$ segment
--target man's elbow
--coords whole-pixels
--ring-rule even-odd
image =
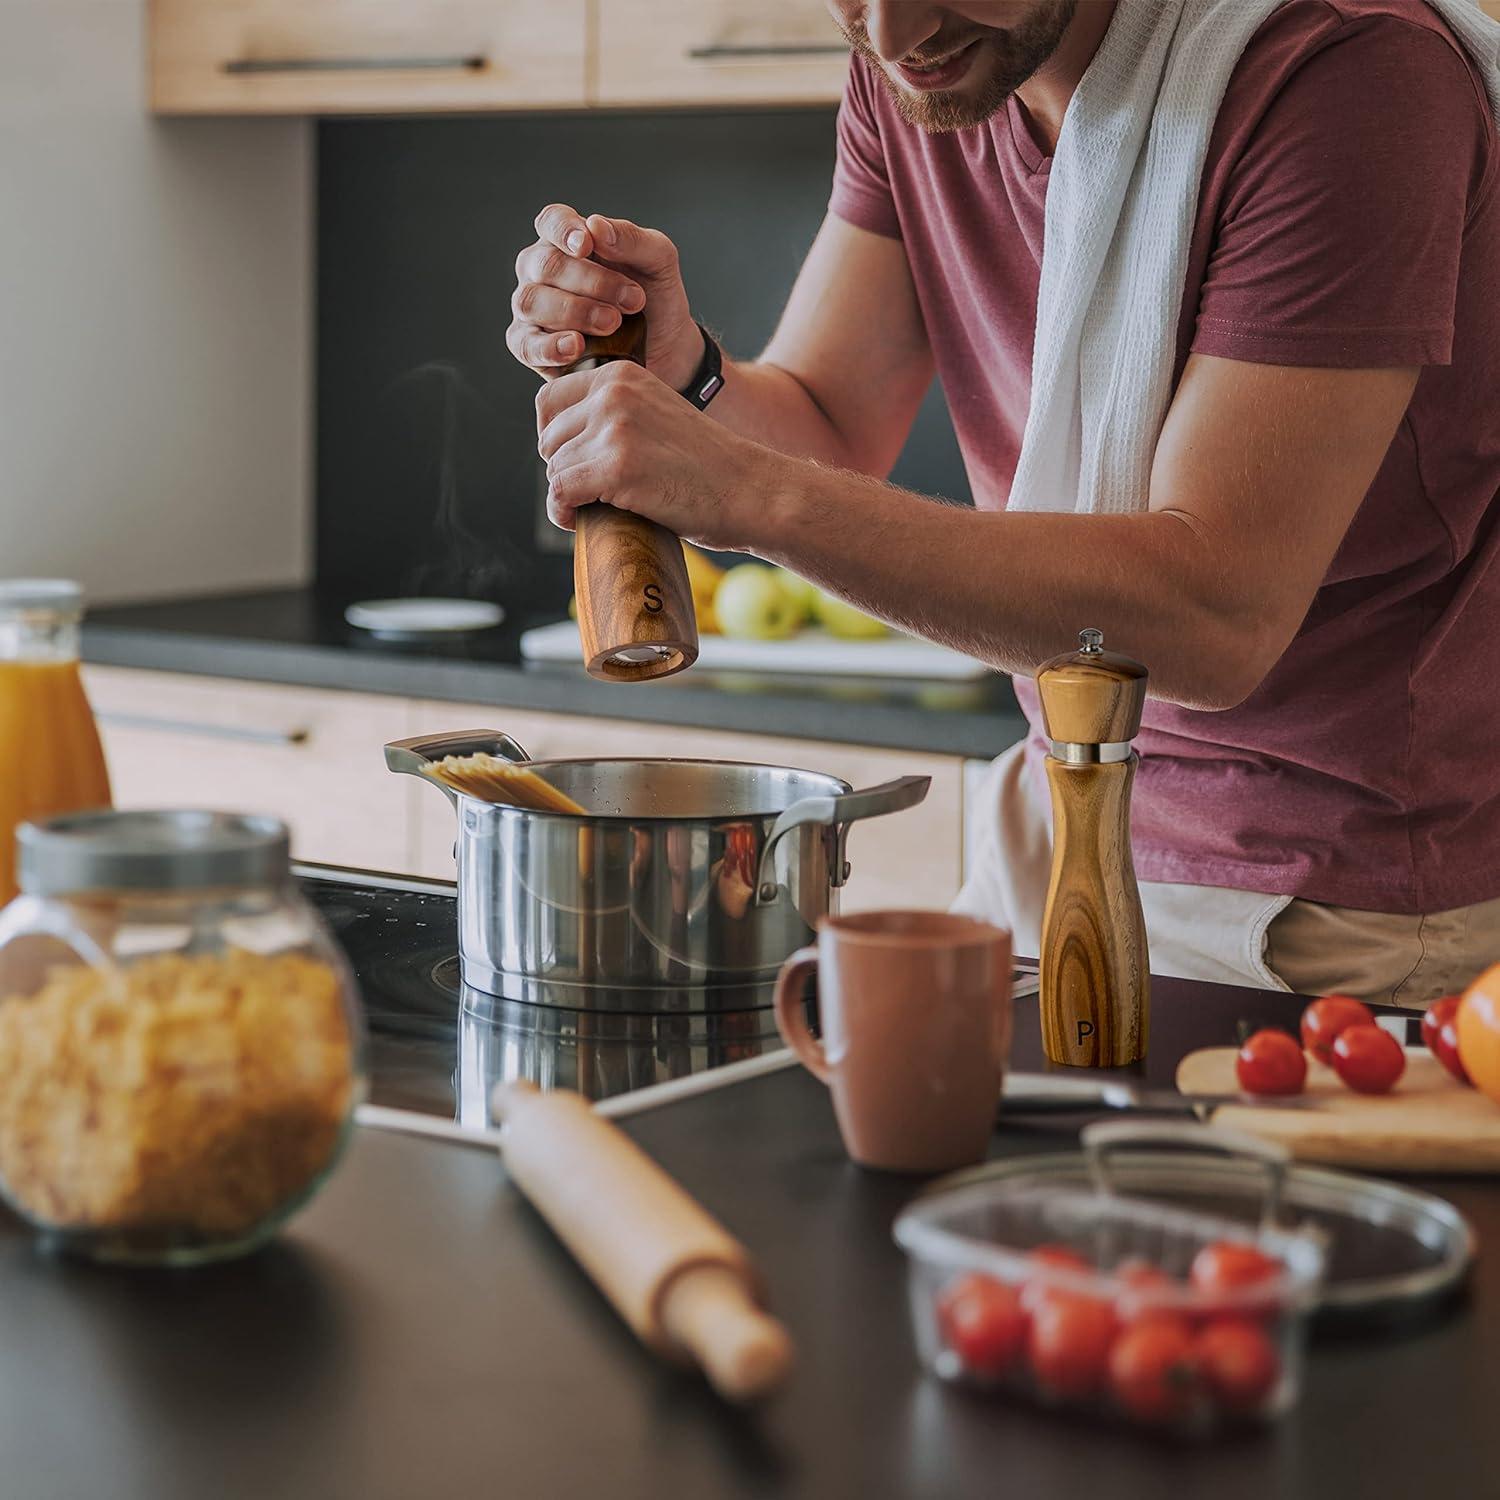
[[[1161,681],[1154,696],[1161,700],[1195,711],[1221,712],[1239,707],[1260,687],[1283,653],[1291,636],[1278,630],[1257,627],[1251,623],[1229,621],[1212,630],[1202,630],[1187,638],[1193,641],[1193,657],[1182,664],[1182,669]]]

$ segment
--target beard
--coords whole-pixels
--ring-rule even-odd
[[[842,28],[852,50],[866,60],[888,91],[903,120],[931,134],[969,128],[990,118],[1056,51],[1076,14],[1078,0],[1040,0],[1020,24],[1009,28],[973,27],[969,33],[959,29],[939,33],[901,61],[920,66],[949,55],[977,40],[984,53],[977,67],[987,70],[980,79],[965,78],[963,88],[920,93],[904,88],[894,79],[872,47],[863,20]]]

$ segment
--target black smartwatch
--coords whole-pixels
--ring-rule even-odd
[[[714,338],[701,323],[696,323],[704,341],[704,356],[689,385],[679,393],[698,410],[704,410],[724,386],[722,350]]]

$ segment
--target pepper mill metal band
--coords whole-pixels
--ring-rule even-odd
[[[585,668],[592,677],[619,682],[638,682],[671,675],[692,665],[700,652],[696,615],[681,542],[674,534],[647,518],[596,501],[577,510],[574,565],[578,620]],[[626,314],[613,335],[586,337],[583,357],[569,369],[590,369],[619,358],[644,363],[646,328],[644,314]]]
[[[1146,1056],[1149,1027],[1149,962],[1145,926],[1130,846],[1130,797],[1138,758],[1131,745],[1139,730],[1148,677],[1147,669],[1133,659],[1104,651],[1101,631],[1081,630],[1078,650],[1045,662],[1036,675],[1050,751],[1045,762],[1055,823],[1052,862],[1041,940],[1040,1010],[1044,1052],[1053,1063],[1090,1067],[1125,1066]]]

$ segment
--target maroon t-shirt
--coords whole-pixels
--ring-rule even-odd
[[[1453,36],[1421,0],[1288,0],[1257,33],[1235,72],[1214,130],[1196,218],[1178,337],[1178,377],[1190,352],[1276,365],[1359,368],[1422,366],[1418,387],[1398,434],[1294,640],[1258,689],[1236,709],[1208,713],[1148,702],[1134,806],[1134,857],[1142,879],[1235,887],[1387,912],[1433,912],[1500,896],[1500,381],[1500,144],[1479,76]],[[902,123],[880,82],[856,59],[839,118],[839,151],[830,211],[861,228],[902,240],[978,506],[1005,507],[1027,416],[1049,163],[1015,99],[982,126],[931,136]],[[1016,681],[1040,757],[1035,684]]]

